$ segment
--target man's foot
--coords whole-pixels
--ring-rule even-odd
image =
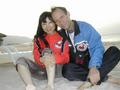
[[[44,90],[54,90],[54,87],[49,86],[48,84]]]
[[[116,77],[109,76],[107,81],[111,83],[120,85],[120,78],[116,78]]]
[[[30,85],[30,84],[26,86],[26,90],[36,90],[36,87],[34,85]]]
[[[83,90],[92,86],[92,84],[90,82],[86,81],[78,87],[78,90]]]

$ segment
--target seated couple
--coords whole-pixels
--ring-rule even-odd
[[[61,75],[71,81],[76,81],[80,80],[81,81],[85,81],[79,88],[78,86],[78,90],[83,90],[88,87],[98,84],[106,80],[111,81],[115,83],[120,83],[120,80],[115,81],[114,79],[110,78],[107,76],[110,71],[116,66],[120,59],[120,51],[117,47],[113,46],[109,48],[105,51],[104,47],[102,43],[100,34],[89,24],[85,22],[72,20],[70,18],[70,14],[65,7],[55,7],[51,9],[51,12],[44,12],[40,15],[38,27],[36,35],[34,37],[34,47],[33,51],[34,59],[36,61],[31,61],[30,59],[22,57],[17,60],[16,63],[16,68],[19,74],[24,82],[26,86],[26,90],[36,90],[36,86],[33,83],[32,78],[31,80],[31,75],[36,76],[38,76],[38,78],[43,79],[47,78],[48,82],[47,86],[46,86],[45,90],[55,90],[54,85],[54,81],[55,77],[60,77]],[[57,26],[58,26],[62,29],[61,30],[57,30]]]

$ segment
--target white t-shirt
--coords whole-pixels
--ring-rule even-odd
[[[66,32],[66,33],[68,36],[68,38],[69,36],[72,43],[74,50],[75,53],[76,51],[74,43],[74,32],[70,33]]]

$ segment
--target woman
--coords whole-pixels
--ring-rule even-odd
[[[23,57],[19,58],[17,61],[17,69],[21,77],[25,83],[26,85],[26,90],[36,90],[36,88],[32,81],[31,76],[31,74],[35,76],[38,72],[40,78],[42,79],[47,73],[48,83],[48,84],[46,88],[48,90],[54,90],[54,84],[55,68],[55,64],[64,64],[69,62],[69,50],[68,43],[65,39],[61,37],[57,30],[57,27],[52,18],[50,12],[43,12],[40,17],[38,27],[37,32],[34,38],[34,48],[33,53],[35,62],[32,61]]]

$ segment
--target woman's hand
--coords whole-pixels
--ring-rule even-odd
[[[44,56],[40,57],[41,62],[46,66],[46,67],[50,65],[50,66],[55,65],[55,58],[53,54],[45,53],[44,52]]]

